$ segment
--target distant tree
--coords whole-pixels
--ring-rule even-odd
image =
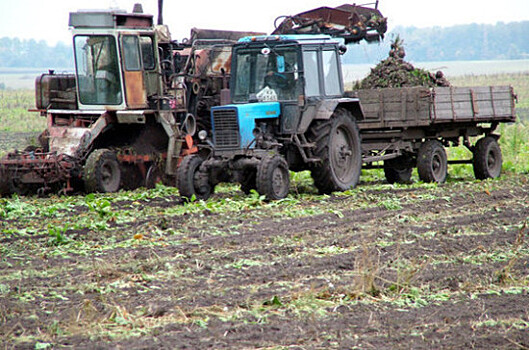
[[[33,39],[27,40],[21,40],[17,38],[5,38],[0,38],[0,67],[27,68],[45,68],[56,69],[73,68],[73,56],[71,46],[59,43],[53,47],[48,45],[44,40],[38,41]]]
[[[461,25],[443,28],[439,27],[426,28],[404,27],[397,27],[386,36],[390,39],[398,34],[405,42],[406,56],[410,61],[484,60],[505,59],[527,59],[529,55],[529,41],[526,36],[529,31],[529,21],[506,23],[499,22],[494,25],[475,24]],[[390,40],[386,39],[382,44],[362,44],[355,46],[351,46],[344,58],[345,63],[371,63],[379,61],[384,58],[389,48]]]

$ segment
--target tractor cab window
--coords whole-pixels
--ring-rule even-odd
[[[296,98],[296,91],[298,75],[297,52],[293,47],[282,48],[263,46],[265,47],[248,48],[250,49],[242,48],[236,51],[236,65],[235,70],[232,74],[234,78],[233,95],[233,102],[249,102],[250,100],[265,101],[290,101]]]
[[[304,76],[305,80],[305,93],[307,97],[321,96],[320,95],[319,71],[318,66],[318,51],[304,51],[303,54]]]
[[[118,105],[122,103],[122,98],[120,72],[115,39],[113,36],[97,35],[90,36],[78,35],[74,39],[76,66],[80,103],[87,105]]]
[[[337,54],[335,50],[322,50],[323,75],[325,94],[327,96],[334,96],[341,95],[341,88],[339,72],[338,63],[338,58]]]

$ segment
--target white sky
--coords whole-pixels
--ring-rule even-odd
[[[347,0],[248,0],[244,1],[222,0],[165,0],[164,9],[164,22],[169,25],[173,38],[177,40],[188,37],[190,28],[220,29],[271,32],[275,18],[281,15],[291,15],[322,6],[334,7],[346,3]],[[397,25],[422,27],[449,26],[457,24],[510,22],[529,20],[529,0],[380,0],[379,7],[384,16],[388,17],[390,30]],[[145,12],[157,16],[157,0],[0,0],[0,37],[16,37],[27,39],[45,40],[51,44],[61,41],[67,43],[71,41],[68,29],[68,13],[82,9],[95,9],[120,8],[131,12],[134,2],[141,2]],[[361,4],[371,0],[357,2]]]

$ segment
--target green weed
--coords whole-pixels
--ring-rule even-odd
[[[48,227],[48,236],[50,237],[48,240],[48,245],[51,246],[58,246],[65,245],[69,243],[70,243],[70,239],[66,236],[66,233],[68,229],[67,225],[63,227],[51,226]]]

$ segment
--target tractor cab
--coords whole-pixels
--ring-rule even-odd
[[[159,94],[161,89],[158,75],[157,54],[152,15],[148,15],[136,12],[128,13],[118,10],[109,11],[82,11],[70,13],[69,24],[72,28],[77,82],[77,97],[80,110],[111,110],[144,109],[148,107],[147,97]]]
[[[306,97],[337,96],[342,94],[342,87],[337,50],[338,42],[325,35],[277,35],[279,36],[256,37],[242,38],[233,50],[232,91],[232,102],[237,103],[272,101],[295,101],[300,102]]]
[[[343,82],[340,65],[340,42],[327,35],[277,35],[275,36],[256,36],[242,38],[233,48],[231,78],[230,87],[232,104],[218,107],[212,108],[213,141],[217,149],[254,148],[255,129],[263,125],[266,129],[275,128],[273,133],[286,135],[298,132],[299,128],[307,128],[302,123],[305,115],[307,119],[323,101],[343,97]]]

